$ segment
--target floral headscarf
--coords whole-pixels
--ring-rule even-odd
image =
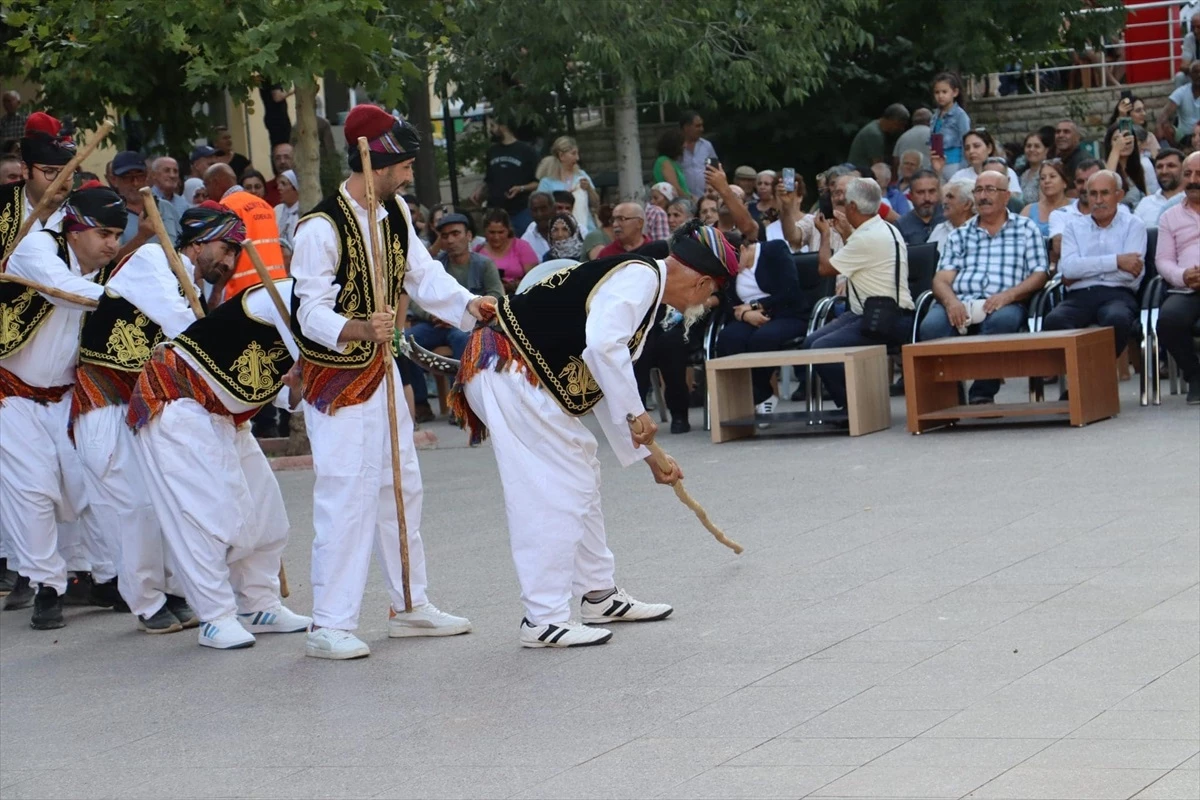
[[[579,231],[578,223],[571,214],[555,214],[550,223],[550,230],[552,230],[556,222],[561,221],[566,224],[571,232],[568,238],[551,244],[546,260],[560,258],[578,260],[582,260],[584,256],[583,249],[583,241]]]

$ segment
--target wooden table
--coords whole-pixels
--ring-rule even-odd
[[[953,337],[906,345],[903,350],[908,432],[916,434],[965,419],[1057,415],[1068,415],[1071,425],[1080,426],[1119,414],[1119,404],[1114,337],[1110,327],[1062,331]],[[1065,375],[1069,389],[1069,401],[1003,404],[959,405],[959,381]]]
[[[719,443],[753,435],[756,423],[751,383],[751,369],[758,367],[773,367],[833,363],[842,363],[845,367],[847,403],[846,415],[852,437],[890,428],[891,418],[886,347],[877,345],[855,347],[746,353],[707,360],[706,365],[707,382],[709,394],[712,443]],[[771,421],[782,423],[797,421],[821,422],[820,416],[804,412],[772,414]]]

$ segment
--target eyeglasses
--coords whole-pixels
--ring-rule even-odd
[[[1059,165],[1063,163],[1061,158],[1051,158],[1046,160],[1042,163],[1053,165]]]
[[[63,171],[66,167],[48,167],[36,164],[32,166],[39,171],[40,171],[47,180],[52,181],[56,179]]]
[[[611,221],[617,223],[622,223],[626,221],[641,220],[642,218],[631,216],[628,217],[624,216],[617,216],[615,215],[611,217]]]
[[[981,195],[994,196],[1002,192],[1006,192],[1009,190],[993,186],[975,186],[971,192],[975,195]]]

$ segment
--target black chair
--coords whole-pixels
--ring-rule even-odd
[[[1158,274],[1154,260],[1157,246],[1157,228],[1147,230],[1147,254],[1145,260],[1145,276],[1140,294],[1141,302],[1141,324],[1144,337],[1141,406],[1161,405],[1161,354],[1157,331],[1158,314],[1170,288],[1163,277]],[[1182,389],[1175,360],[1166,354],[1170,394],[1179,393]],[[1200,319],[1192,330],[1194,339],[1200,339]]]

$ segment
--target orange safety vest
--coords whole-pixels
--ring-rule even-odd
[[[277,280],[287,277],[277,224],[273,208],[262,199],[246,191],[237,191],[222,198],[221,203],[236,213],[244,223],[247,231],[247,239],[253,242],[272,279]],[[246,287],[256,285],[261,282],[247,252],[243,251],[236,261],[234,273],[225,286],[224,299],[228,300]]]

